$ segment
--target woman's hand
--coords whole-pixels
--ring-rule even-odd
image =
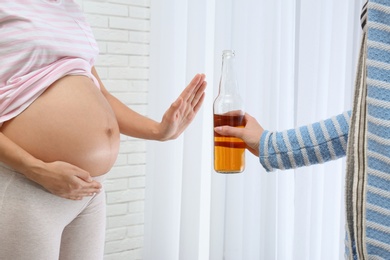
[[[205,74],[197,74],[183,91],[178,98],[169,108],[165,113],[159,126],[159,132],[161,141],[174,139],[178,137],[187,127],[192,121],[199,110],[203,102],[205,93],[204,93],[207,83],[205,80]]]
[[[256,120],[256,119],[246,113],[245,116],[245,120],[246,124],[244,128],[240,128],[227,126],[214,127],[214,131],[221,135],[237,137],[243,140],[246,144],[248,150],[256,156],[259,156],[259,150],[260,138],[264,130]]]
[[[67,199],[80,200],[87,196],[91,196],[96,193],[100,192],[102,185],[98,182],[93,180],[89,173],[71,164],[60,161],[42,164],[38,167],[34,167],[32,170],[35,174],[29,175],[31,179],[39,184],[53,194]]]
[[[39,184],[47,190],[55,195],[68,199],[79,200],[86,196],[90,196],[101,191],[101,184],[93,180],[88,172],[68,163],[58,161],[56,162],[46,163],[38,159],[37,159],[20,147],[1,132],[0,133],[0,156],[1,162],[9,166],[22,174],[31,180]]]

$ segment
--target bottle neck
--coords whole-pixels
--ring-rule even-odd
[[[222,60],[222,70],[219,89],[219,93],[223,95],[236,94],[240,93],[239,92],[238,85],[235,73],[234,54],[235,53],[229,52],[224,52]]]

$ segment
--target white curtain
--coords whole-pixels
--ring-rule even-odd
[[[287,260],[343,259],[344,250],[344,159],[320,165],[292,170],[266,173],[254,156],[247,151],[246,158],[246,169],[243,173],[235,175],[216,174],[213,170],[213,146],[212,104],[217,93],[220,74],[222,49],[232,49],[236,51],[237,73],[241,90],[246,101],[246,110],[268,130],[285,130],[324,119],[350,109],[359,39],[361,32],[359,17],[363,1],[341,0],[275,0],[271,1],[255,0],[151,0],[150,106],[148,115],[159,120],[165,110],[176,98],[195,73],[202,72],[207,75],[208,86],[203,107],[193,123],[179,139],[165,143],[149,142],[147,149],[147,162],[144,251],[146,260],[207,260],[270,260],[274,259]]]

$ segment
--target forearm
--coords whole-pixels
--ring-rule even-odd
[[[131,109],[124,104],[118,99],[110,93],[108,92],[100,78],[95,68],[93,67],[91,72],[99,82],[101,91],[104,96],[107,100],[113,110],[117,120],[119,128],[121,133],[125,135],[134,137],[139,138],[151,140],[160,140],[159,124],[155,121],[147,117],[142,115]]]
[[[2,133],[0,131],[0,161],[26,176],[26,177],[30,179],[34,179],[34,169],[39,167],[43,162],[34,157],[15,143],[7,137]]]
[[[115,97],[108,93],[105,94],[105,95],[115,114],[117,119],[120,130],[122,134],[138,138],[146,139],[151,140],[160,140],[160,135],[158,127],[159,123],[153,120],[134,111],[128,107],[120,101]]]
[[[205,92],[204,92],[207,84],[204,74],[196,74],[187,87],[183,90],[179,96],[170,106],[165,112],[160,122],[155,121],[132,110],[107,91],[94,68],[92,68],[92,73],[99,82],[101,91],[111,106],[116,116],[121,133],[138,138],[163,141],[172,140],[178,137],[192,121],[199,110],[204,100]]]
[[[346,112],[335,117],[310,125],[281,132],[274,132],[264,131],[260,141],[260,154],[259,159],[264,168],[268,171],[272,171],[276,169],[288,169],[322,163],[330,160],[334,160],[344,156],[346,154],[349,125],[350,112]]]

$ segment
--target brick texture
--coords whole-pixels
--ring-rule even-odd
[[[76,0],[83,10],[89,23],[92,28],[100,49],[100,56],[96,65],[97,70],[106,88],[114,95],[137,112],[146,115],[149,65],[150,4],[150,0]],[[115,165],[110,172],[105,183],[107,203],[107,222],[105,252],[104,260],[129,260],[142,259],[143,253],[144,229],[145,168],[146,162],[146,146],[145,141],[123,136],[121,136],[121,146],[119,155]]]

